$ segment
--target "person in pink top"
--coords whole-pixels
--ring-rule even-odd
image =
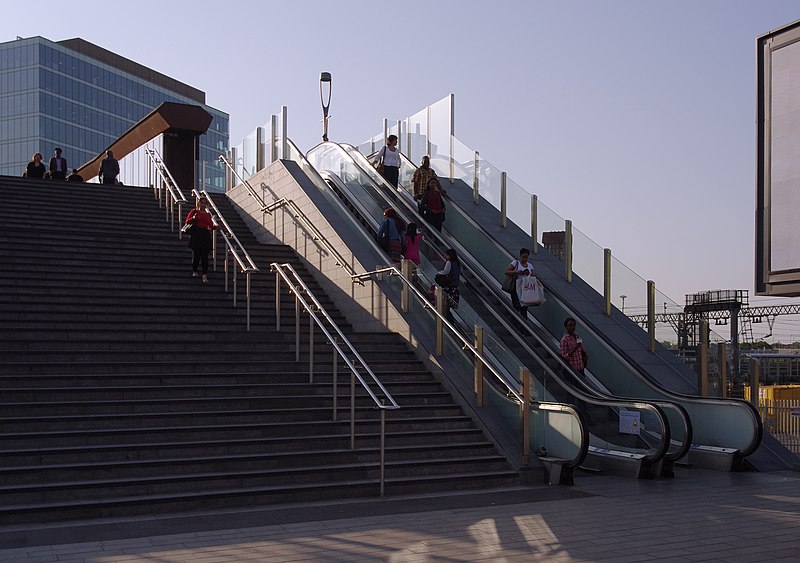
[[[406,234],[405,241],[404,240],[405,248],[404,257],[417,265],[420,265],[419,246],[422,239],[423,235],[417,231],[417,225],[414,223],[409,223]]]

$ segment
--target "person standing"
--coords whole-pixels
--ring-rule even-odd
[[[120,170],[118,162],[114,157],[112,150],[107,150],[106,154],[106,158],[103,159],[101,163],[98,175],[101,180],[102,184],[109,185],[114,185],[119,174]]]
[[[412,180],[414,199],[418,201],[421,200],[431,178],[438,180],[436,173],[430,166],[430,157],[426,155],[422,159],[422,164],[414,173]]]
[[[84,178],[79,174],[77,169],[73,169],[71,174],[67,177],[67,181],[72,182],[84,182]]]
[[[528,261],[530,252],[526,247],[519,250],[519,258],[511,262],[505,271],[505,275],[514,277],[514,289],[510,293],[512,301],[513,307],[520,313],[522,317],[527,318],[528,310],[528,306],[520,304],[517,288],[520,276],[526,276],[533,275],[533,266]]]
[[[61,156],[62,152],[62,148],[55,148],[54,155],[49,162],[49,169],[50,179],[55,180],[65,180],[67,175],[67,160]]]
[[[37,152],[32,156],[32,160],[27,164],[25,172],[23,173],[23,177],[43,179],[46,172],[46,168],[42,162],[42,154]]]
[[[446,261],[443,269],[438,272],[435,280],[442,288],[447,297],[447,309],[449,315],[449,310],[458,308],[460,297],[460,292],[459,287],[460,283],[461,265],[456,250],[451,248],[446,251]]]
[[[397,148],[398,138],[396,135],[390,135],[387,139],[387,143],[381,150],[378,155],[378,164],[383,167],[382,175],[393,187],[397,188],[399,176],[400,158],[400,152]]]
[[[420,265],[419,246],[423,237],[423,235],[417,231],[417,225],[414,223],[409,223],[405,238],[405,246],[404,257],[417,265]]]
[[[420,202],[420,209],[424,219],[432,225],[437,231],[441,232],[443,223],[445,219],[445,205],[441,193],[438,179],[434,178],[430,178],[426,189]]]
[[[396,211],[392,208],[387,208],[384,212],[384,218],[380,226],[376,236],[379,244],[387,253],[392,262],[400,262],[402,253],[402,242],[405,235],[405,225],[403,220],[398,217]]]
[[[576,320],[569,316],[564,322],[564,326],[566,331],[561,340],[560,345],[560,353],[562,357],[570,366],[574,370],[581,375],[585,375],[584,371],[587,365],[588,359],[588,355],[583,347],[582,339],[576,331]]]
[[[214,223],[212,215],[208,210],[208,200],[204,197],[198,198],[198,200],[195,208],[190,211],[184,223],[191,225],[188,245],[193,254],[192,267],[192,277],[199,277],[198,266],[202,266],[202,283],[208,283],[208,255],[212,248],[213,243],[212,236],[212,232],[218,228]]]

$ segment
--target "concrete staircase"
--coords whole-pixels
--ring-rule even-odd
[[[378,496],[379,416],[364,392],[357,397],[356,451],[349,450],[349,374],[340,366],[339,420],[332,422],[332,350],[317,336],[314,384],[308,382],[306,349],[295,363],[293,300],[288,293],[282,296],[284,331],[275,332],[274,281],[268,266],[272,261],[291,262],[403,408],[387,414],[387,495],[457,489],[507,486],[518,482],[516,474],[397,334],[354,332],[287,246],[258,244],[222,194],[213,198],[262,271],[254,275],[251,332],[246,332],[243,292],[236,309],[224,287],[222,263],[207,285],[192,277],[186,239],[178,240],[148,189],[48,182],[0,176],[5,227],[0,234],[0,524],[166,513],[221,507]]]

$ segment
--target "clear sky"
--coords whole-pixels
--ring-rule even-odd
[[[318,74],[325,70],[333,74],[330,139],[355,144],[380,131],[382,118],[402,119],[452,92],[456,100],[456,136],[523,186],[638,273],[680,304],[685,294],[710,289],[754,289],[755,128],[755,39],[769,31],[800,18],[798,0],[727,0],[507,1],[439,0],[394,2],[318,1],[138,1],[124,5],[79,1],[58,4],[59,18],[19,1],[1,0],[0,41],[37,35],[53,40],[80,37],[206,91],[208,104],[230,113],[232,146],[286,104],[289,112],[289,136],[304,150],[321,140]],[[800,340],[800,316],[778,318],[774,332],[784,340]],[[766,301],[751,297],[751,305]]]

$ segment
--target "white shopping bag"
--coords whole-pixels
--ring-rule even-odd
[[[537,278],[532,275],[527,276],[520,276],[517,286],[517,292],[519,300],[522,305],[540,305],[543,301],[543,293]]]

